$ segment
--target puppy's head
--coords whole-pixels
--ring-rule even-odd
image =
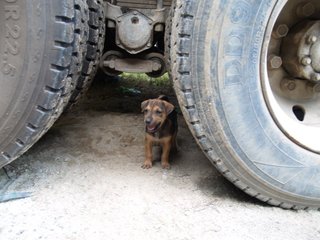
[[[144,114],[144,121],[146,125],[146,131],[149,133],[154,133],[158,131],[161,127],[165,121],[168,115],[174,110],[174,106],[170,103],[164,100],[162,100],[158,98],[159,99],[150,99],[145,101],[141,103],[141,107],[142,111]]]

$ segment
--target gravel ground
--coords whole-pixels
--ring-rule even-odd
[[[221,176],[201,152],[190,134],[181,115],[178,138],[180,152],[172,158],[172,170],[162,170],[158,160],[152,169],[145,170],[140,167],[144,158],[143,146],[144,142],[142,116],[139,112],[140,101],[158,93],[149,86],[140,87],[141,94],[124,95],[116,91],[122,83],[101,83],[95,84],[84,101],[70,113],[64,114],[51,130],[26,154],[5,168],[10,179],[0,169],[0,185],[4,186],[0,193],[31,192],[31,197],[0,204],[0,239],[6,240],[67,239],[83,240],[116,239],[233,239],[258,239],[307,240],[320,239],[320,211],[299,211],[285,210],[267,205],[248,196],[236,188]],[[159,90],[174,98],[171,88],[167,87]]]

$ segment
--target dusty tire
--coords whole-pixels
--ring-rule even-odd
[[[88,17],[87,5],[84,0],[65,0],[61,1],[51,0],[44,1],[38,0],[32,0],[14,1],[1,1],[0,6],[1,34],[0,38],[1,54],[1,63],[0,80],[1,84],[0,95],[0,168],[18,157],[34,144],[51,126],[61,113],[70,96],[72,79],[76,79],[82,64],[82,58],[86,50],[83,46],[82,40],[86,41],[85,25]]]
[[[320,208],[320,155],[297,144],[283,133],[274,120],[266,103],[261,78],[261,52],[269,19],[276,4],[281,4],[281,1],[254,1],[249,4],[243,1],[231,0],[223,1],[201,0],[197,1],[185,0],[177,0],[172,23],[172,34],[170,40],[170,58],[171,73],[176,93],[184,116],[194,136],[202,149],[209,159],[225,177],[245,192],[267,203],[285,208],[299,209],[304,208]]]
[[[101,0],[86,0],[89,8],[89,19],[88,23],[89,27],[89,34],[88,39],[86,44],[87,48],[87,52],[83,62],[80,76],[77,81],[69,102],[67,109],[71,108],[81,97],[89,88],[96,73],[99,65],[100,58],[103,52],[104,43],[105,39],[105,12],[104,14],[105,6],[105,2]]]
[[[166,67],[169,74],[170,76],[171,74],[171,65],[170,67],[171,61],[171,53],[170,55],[171,49],[171,40],[173,40],[172,31],[172,20],[175,12],[176,4],[172,4],[170,8],[170,10],[166,20],[165,29],[165,38],[164,43],[165,45],[164,54],[166,62]]]

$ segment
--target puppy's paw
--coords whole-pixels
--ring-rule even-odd
[[[171,165],[170,164],[166,162],[167,163],[161,163],[162,168],[165,169],[169,170],[171,167]]]
[[[148,161],[145,161],[143,165],[141,167],[144,169],[148,169],[152,168],[152,162]]]

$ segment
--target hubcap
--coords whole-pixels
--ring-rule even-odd
[[[302,147],[314,152],[320,153],[320,13],[320,1],[316,0],[311,0],[303,3],[299,0],[292,0],[288,1],[280,1],[276,5],[271,16],[267,29],[263,45],[261,63],[262,81],[264,96],[271,114],[273,118],[281,130],[293,141]]]

